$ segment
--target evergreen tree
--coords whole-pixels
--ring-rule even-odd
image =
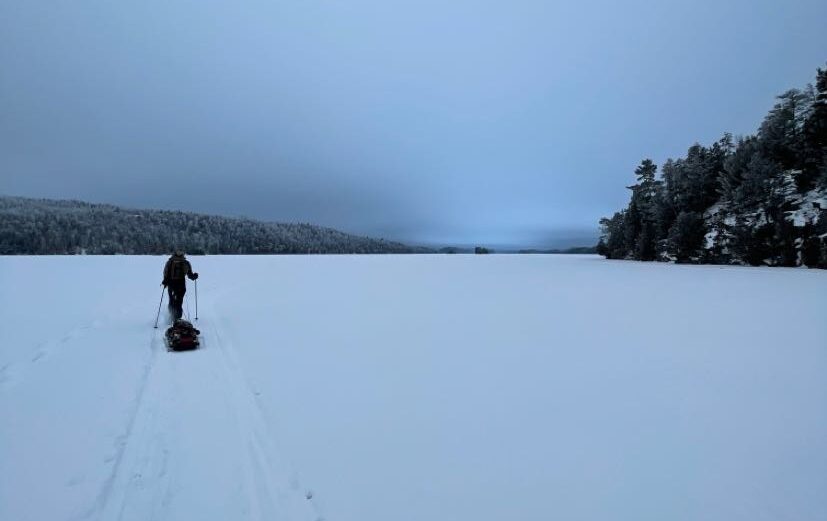
[[[603,255],[611,259],[622,259],[626,257],[628,249],[625,240],[625,212],[616,212],[611,219],[605,218],[601,219],[601,237],[599,243]]]
[[[801,171],[804,165],[805,137],[804,127],[812,110],[815,97],[812,87],[803,90],[792,89],[779,96],[776,104],[767,116],[761,126],[758,134],[766,157],[777,164],[783,170],[794,170]]]
[[[693,212],[683,211],[678,216],[675,222],[669,231],[668,240],[668,252],[675,258],[676,262],[683,263],[697,260],[701,256],[703,247],[704,238],[706,231],[703,218],[699,213]]]
[[[816,183],[823,188],[827,188],[827,69],[818,68],[814,97],[812,109],[803,127],[804,154],[802,183],[805,187]]]
[[[656,204],[660,184],[655,178],[657,167],[650,159],[644,159],[636,169],[635,173],[638,183],[628,188],[632,189],[632,200],[630,206],[629,216],[637,221],[634,227],[634,237],[627,235],[627,241],[634,246],[633,257],[640,260],[654,260],[656,255],[657,228],[656,223],[658,208]]]

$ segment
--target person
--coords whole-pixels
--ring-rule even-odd
[[[183,301],[186,290],[186,277],[193,281],[198,278],[198,273],[193,272],[191,265],[184,255],[183,251],[176,250],[167,261],[164,268],[162,285],[167,288],[169,298],[169,302],[168,306],[171,318],[173,322],[183,316]]]

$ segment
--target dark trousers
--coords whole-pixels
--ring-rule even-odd
[[[181,318],[183,314],[183,301],[186,290],[186,284],[184,280],[179,281],[172,281],[167,286],[169,298],[169,302],[168,306],[170,314],[173,320]]]

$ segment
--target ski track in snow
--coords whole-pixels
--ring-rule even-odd
[[[225,343],[218,328],[213,324],[210,336],[224,360],[221,366],[225,369],[233,383],[229,388],[235,394],[234,398],[235,410],[239,416],[240,435],[247,442],[249,459],[247,460],[256,472],[254,483],[265,484],[278,484],[275,490],[290,490],[292,496],[301,498],[310,504],[314,520],[320,521],[324,519],[311,491],[303,489],[296,470],[285,460],[279,457],[281,453],[274,445],[273,436],[256,398],[256,392],[241,368],[231,343]],[[272,501],[266,488],[262,492],[266,498],[259,498],[254,504],[262,504],[262,499]],[[281,491],[279,502],[292,500]]]
[[[154,330],[150,342],[150,347],[152,355],[148,363],[144,367],[143,371],[133,404],[132,412],[124,435],[119,438],[118,448],[110,476],[105,482],[95,505],[86,517],[94,517],[102,519],[116,519],[111,514],[111,509],[113,504],[113,487],[122,475],[121,469],[125,455],[134,443],[136,424],[141,414],[146,414],[146,409],[143,405],[148,383],[160,349],[157,345],[159,341],[157,334]],[[120,517],[121,511],[116,516]],[[120,501],[122,506],[124,501]]]
[[[297,473],[282,459],[251,387],[240,368],[232,344],[214,322],[202,320],[196,325],[202,330],[202,346],[193,352],[168,352],[163,341],[163,328],[153,332],[150,344],[152,356],[146,365],[135,396],[133,411],[108,478],[101,489],[96,504],[83,518],[101,520],[140,520],[213,518],[262,520],[279,519],[321,521],[323,517],[312,493],[301,487]],[[192,488],[187,479],[196,479],[200,487]],[[203,489],[204,482],[213,482],[214,487]],[[225,496],[233,496],[232,500],[220,501]],[[229,509],[218,515],[216,509]]]

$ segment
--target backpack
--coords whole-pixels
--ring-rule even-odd
[[[183,258],[174,258],[171,260],[170,273],[170,279],[177,281],[184,279],[188,270],[187,267],[188,262]]]

